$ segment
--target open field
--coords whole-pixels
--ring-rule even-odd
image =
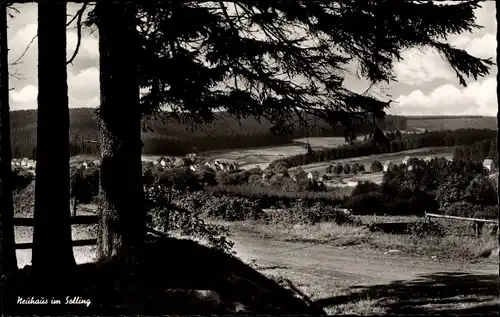
[[[377,160],[383,163],[384,161],[389,160],[397,164],[401,163],[407,155],[409,156],[423,159],[428,156],[433,157],[453,157],[453,147],[433,147],[431,148],[424,148],[416,149],[394,153],[389,153],[357,157],[332,161],[316,163],[300,166],[307,172],[314,172],[312,171],[324,172],[326,168],[332,163],[351,164],[355,163],[364,164],[367,170],[372,163]],[[363,175],[356,177],[365,177]]]
[[[496,117],[487,117],[473,118],[468,117],[462,118],[458,117],[431,118],[433,117],[417,118],[407,117],[407,129],[417,129],[440,130],[453,130],[469,128],[482,129],[487,129],[496,130],[497,126]]]
[[[308,141],[312,148],[316,147],[329,148],[334,148],[339,146],[340,145],[345,145],[346,143],[345,138],[343,137],[311,137],[309,138],[301,138],[293,140],[294,143],[300,143],[305,145]]]

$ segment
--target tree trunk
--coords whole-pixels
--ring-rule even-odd
[[[100,82],[101,104],[99,109],[101,165],[100,183],[99,226],[97,241],[99,258],[110,258],[117,255],[126,254],[132,249],[140,248],[144,240],[146,225],[146,216],[144,208],[144,195],[142,183],[141,144],[141,110],[139,104],[139,84],[138,57],[137,42],[135,12],[132,5],[125,2],[102,1],[96,3],[96,11],[98,18],[100,62]]]
[[[497,167],[500,167],[500,158],[499,160],[500,155],[498,155],[498,151],[500,151],[500,102],[497,101],[497,105],[498,109],[497,114],[497,155],[493,157],[497,157]],[[500,30],[500,25],[498,22],[500,18],[500,8],[498,3],[495,4],[496,9],[497,29],[497,35]],[[500,185],[499,187],[500,177],[497,180],[497,194],[498,202],[497,206],[500,214]],[[496,52],[496,68],[500,63],[500,45],[497,45]],[[500,78],[500,73],[497,69],[497,96],[500,96],[500,84],[499,86]],[[500,243],[500,238],[499,241]]]
[[[75,267],[72,245],[70,215],[70,183],[69,160],[69,117],[66,54],[66,2],[54,0],[38,3],[38,45],[39,49],[38,72],[38,86],[37,151],[34,218],[35,218],[34,243],[32,259],[33,269],[40,278],[53,279],[56,275],[58,280],[64,279],[61,276]]]
[[[12,178],[11,163],[12,159],[11,146],[10,118],[9,105],[8,55],[7,34],[7,7],[5,1],[0,4],[0,272],[2,280],[0,283],[4,283],[4,278],[8,278],[14,275],[18,270],[15,248],[15,239],[13,221],[14,214],[12,188]],[[0,293],[4,293],[1,289]]]

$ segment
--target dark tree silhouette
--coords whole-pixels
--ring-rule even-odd
[[[500,166],[500,161],[498,153],[500,146],[500,103],[497,101],[498,105],[497,120],[497,145],[496,147],[497,151],[496,160],[497,158],[496,166]],[[497,29],[497,35],[500,30],[500,26],[498,22],[500,18],[500,9],[498,5],[497,4],[495,5],[496,9]],[[496,64],[498,68],[498,66],[500,62],[500,56],[499,58],[500,49],[499,45],[497,45],[496,54]],[[499,72],[497,70],[497,99],[498,101],[498,97],[500,94],[500,88],[499,84],[500,76]],[[497,198],[499,202],[500,200],[500,186],[497,185]],[[499,214],[500,212],[500,205],[499,207]]]
[[[101,201],[99,205],[100,222],[98,236],[98,257],[107,258],[129,252],[135,247],[139,247],[144,239],[146,221],[143,202],[144,198],[142,183],[141,151],[142,147],[141,136],[141,109],[139,105],[139,78],[137,32],[135,32],[136,20],[136,8],[129,3],[114,1],[97,2],[95,10],[99,32],[101,105],[99,109],[101,164],[100,189]]]
[[[64,280],[64,274],[76,266],[72,248],[70,219],[69,164],[69,119],[66,53],[66,5],[64,1],[53,0],[40,2],[38,6],[38,86],[37,154],[35,190],[35,208],[34,212],[35,224],[33,240],[34,244],[32,256],[33,269],[42,280],[46,278],[51,279],[54,284],[54,275],[56,280]]]
[[[12,190],[13,191],[11,172],[11,159],[12,161],[9,103],[8,53],[7,34],[7,5],[3,1],[0,5],[0,277],[0,285],[3,285],[4,279],[8,278],[14,275],[18,269],[17,264],[15,248],[15,241],[13,221],[14,214]],[[4,294],[2,289],[0,293]]]
[[[296,120],[308,125],[307,116],[325,120],[331,125],[347,126],[346,139],[354,139],[352,124],[383,119],[390,102],[379,100],[371,95],[352,92],[344,86],[343,81],[349,67],[359,63],[359,75],[369,80],[373,85],[394,80],[393,63],[401,58],[401,52],[411,47],[431,47],[439,52],[456,73],[461,85],[466,85],[465,77],[479,78],[488,74],[493,61],[474,57],[439,40],[453,34],[458,34],[476,29],[474,12],[480,1],[467,1],[451,4],[397,0],[297,1],[172,1],[138,2],[126,6],[136,6],[136,19],[124,16],[123,4],[98,4],[89,17],[88,24],[98,23],[101,37],[101,116],[103,157],[103,192],[106,202],[101,223],[113,232],[119,232],[123,237],[134,232],[139,236],[144,231],[142,217],[133,213],[142,213],[142,188],[139,183],[140,149],[136,96],[139,86],[145,90],[140,102],[143,116],[180,117],[189,118],[193,124],[210,122],[222,112],[238,118],[250,117],[265,118],[274,124],[273,132],[290,132]],[[140,42],[139,83],[136,79],[136,38]],[[123,227],[111,230],[111,224],[119,220]],[[105,222],[107,212],[118,220]],[[111,9],[98,11],[105,6]]]

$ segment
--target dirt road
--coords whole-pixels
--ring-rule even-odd
[[[431,259],[425,259],[397,254],[385,254],[379,251],[341,248],[327,245],[272,241],[254,237],[250,235],[237,233],[232,239],[235,243],[235,249],[237,256],[245,262],[256,264],[258,268],[283,268],[297,273],[329,278],[347,280],[361,284],[388,283],[400,280],[410,280],[416,278],[420,275],[441,272],[459,272],[479,274],[498,274],[498,264],[464,264],[448,262],[442,262]]]

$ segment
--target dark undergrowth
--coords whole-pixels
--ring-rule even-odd
[[[4,313],[8,315],[81,315],[144,315],[189,314],[205,315],[212,314],[254,314],[289,315],[293,314],[324,315],[324,311],[316,306],[301,299],[292,291],[259,273],[233,256],[201,245],[193,241],[169,238],[152,238],[133,260],[116,258],[112,261],[79,265],[72,280],[56,289],[53,284],[37,289],[33,282],[31,267],[27,266],[21,270],[16,280],[11,284],[16,286],[8,292],[11,300],[6,302]],[[62,305],[17,305],[12,302],[18,295],[24,298],[35,297],[56,298],[62,301]],[[90,299],[91,305],[64,305],[66,296]]]

